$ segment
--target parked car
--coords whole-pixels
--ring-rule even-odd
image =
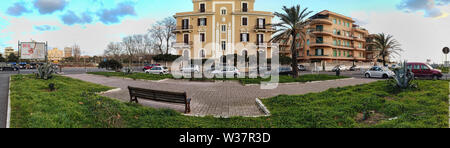
[[[149,70],[156,66],[162,66],[159,64],[148,64],[144,66],[143,71]]]
[[[279,74],[282,75],[289,75],[293,74],[293,70],[292,67],[280,67],[279,70]]]
[[[163,75],[164,74],[168,74],[169,72],[168,68],[166,67],[160,66],[156,66],[151,69],[145,71],[145,73],[150,74],[159,74]]]
[[[195,73],[199,73],[200,71],[200,67],[197,65],[192,65],[184,67],[181,69],[181,72],[186,73],[190,73],[194,72]]]
[[[348,70],[351,71],[360,71],[361,69],[362,68],[356,65],[355,65],[353,66]]]
[[[426,78],[439,79],[443,77],[442,71],[437,69],[432,68],[431,66],[425,63],[422,63],[417,62],[413,63],[407,63],[407,65],[408,69],[412,69],[411,70],[414,74],[415,77],[424,78]]]
[[[373,67],[366,72],[365,73],[365,77],[368,78],[383,78],[385,79],[390,78],[396,75],[395,74],[395,73],[389,69],[385,67],[375,66]]]
[[[400,66],[396,64],[392,64],[394,65],[390,65],[392,66],[389,68],[394,69],[400,68]]]
[[[229,75],[235,76],[239,76],[241,75],[240,70],[233,66],[227,66],[229,67],[218,68],[210,73],[217,76],[224,76],[222,75],[231,76]]]
[[[337,65],[339,66],[335,66],[332,70],[332,72],[336,72],[339,68],[340,71],[344,71],[348,70],[348,68],[342,65]]]
[[[307,71],[305,66],[303,65],[298,65],[299,72],[300,71]]]

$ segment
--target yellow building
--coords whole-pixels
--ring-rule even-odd
[[[11,47],[6,47],[4,50],[4,57],[6,58],[11,54],[16,54],[14,55],[18,56],[18,51],[15,51],[15,49]]]
[[[72,57],[73,56],[72,52],[72,48],[70,47],[65,47],[64,50],[64,56],[65,58]]]
[[[179,55],[187,56],[191,59],[218,59],[224,55],[234,54],[243,55],[255,55],[258,51],[266,54],[267,58],[271,57],[271,51],[267,44],[275,30],[271,27],[266,25],[271,23],[274,16],[271,12],[255,11],[254,6],[255,0],[193,0],[193,5],[194,11],[188,12],[176,13],[175,17],[177,21],[177,26],[175,31],[176,35],[176,43],[174,47]],[[256,48],[247,49],[246,45],[257,45]]]
[[[306,46],[304,47],[298,44],[295,46],[299,52],[298,58],[299,62],[326,62],[353,61],[357,62],[370,61],[373,59],[367,59],[366,46],[366,40],[370,33],[365,29],[358,26],[352,18],[326,10],[325,10],[314,15],[309,19],[310,23],[308,30],[310,35],[307,37]],[[279,52],[287,55],[290,55],[290,46],[287,46],[284,50]]]
[[[64,59],[64,56],[63,51],[58,49],[59,48],[55,48],[53,49],[48,51],[48,57],[49,61],[58,62],[62,60],[63,57]]]

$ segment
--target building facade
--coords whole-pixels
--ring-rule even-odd
[[[358,26],[352,18],[326,10],[323,11],[318,13],[309,18],[310,23],[308,28],[308,35],[306,38],[305,46],[298,44],[297,43],[296,48],[299,52],[298,59],[299,62],[314,62],[329,63],[345,61],[358,62],[368,62],[373,61],[374,53],[368,54],[366,49],[367,47],[366,41],[369,36],[369,31]],[[280,53],[283,53],[288,56],[290,55],[290,45],[286,45]],[[301,40],[298,37],[297,40]]]
[[[254,6],[255,0],[193,0],[193,5],[194,11],[188,12],[176,13],[175,17],[177,21],[177,26],[174,32],[176,35],[176,41],[174,47],[179,55],[187,56],[191,59],[219,59],[224,55],[235,54],[245,56],[255,55],[259,52],[264,52],[267,58],[271,58],[271,50],[267,43],[271,38],[272,34],[275,30],[271,27],[267,25],[271,23],[274,16],[271,12],[255,11]],[[256,48],[246,48],[251,45],[256,45]]]
[[[72,48],[70,47],[65,47],[64,50],[64,57],[66,58],[74,56],[73,55]]]
[[[11,47],[7,47],[4,49],[4,54],[3,55],[6,59],[9,55],[14,54],[17,56],[18,56],[18,51],[15,51],[15,49]]]
[[[48,60],[50,61],[57,62],[61,61],[64,57],[64,55],[63,51],[58,49],[59,48],[55,48],[53,49],[48,51]]]

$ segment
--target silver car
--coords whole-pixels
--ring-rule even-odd
[[[385,79],[390,78],[396,75],[395,74],[395,73],[389,69],[385,67],[375,66],[373,67],[366,72],[365,73],[365,77],[368,78],[383,78]]]

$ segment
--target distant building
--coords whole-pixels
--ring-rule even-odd
[[[4,51],[4,57],[6,58],[11,54],[16,54],[14,55],[18,56],[18,51],[15,51],[15,49],[11,47],[6,47]]]
[[[64,57],[66,58],[74,56],[73,55],[72,48],[70,47],[65,47],[64,50]]]
[[[58,62],[56,61],[61,61],[64,56],[63,51],[58,49],[59,48],[55,48],[53,49],[48,51],[48,59],[51,61]]]

